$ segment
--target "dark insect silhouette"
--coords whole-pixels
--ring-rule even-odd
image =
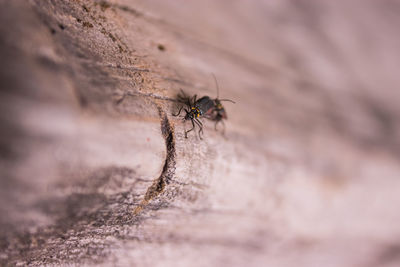
[[[219,88],[217,80],[214,74],[213,75],[216,84],[217,94],[217,98],[212,99],[208,96],[204,96],[197,100],[197,94],[192,97],[187,96],[183,91],[177,96],[177,103],[183,104],[180,108],[177,114],[171,114],[178,117],[183,109],[187,113],[182,117],[184,121],[190,120],[192,124],[192,128],[185,132],[185,138],[187,138],[187,134],[191,131],[194,130],[196,125],[199,127],[198,135],[202,140],[203,129],[203,125],[199,118],[203,117],[215,122],[215,130],[217,130],[217,126],[220,122],[224,125],[223,134],[225,131],[225,125],[223,120],[227,118],[227,114],[225,109],[221,102],[224,101],[235,102],[229,99],[219,99]]]
[[[198,132],[200,139],[202,139],[203,129],[203,124],[199,119],[204,116],[211,116],[211,112],[213,111],[214,105],[214,101],[207,96],[197,99],[197,95],[194,95],[192,98],[188,96],[181,90],[181,94],[178,95],[177,101],[182,104],[186,105],[187,107],[181,106],[177,114],[171,114],[174,116],[179,116],[183,108],[183,110],[187,113],[183,116],[183,120],[186,121],[190,120],[192,124],[192,129],[185,131],[185,138],[187,138],[187,134],[194,129],[196,124],[199,128]]]
[[[216,131],[217,129],[217,124],[221,122],[223,125],[223,133],[225,133],[225,125],[223,120],[225,119],[226,121],[227,117],[227,114],[225,109],[221,102],[223,101],[227,101],[235,104],[235,102],[229,99],[219,99],[219,88],[217,80],[214,74],[213,73],[213,77],[215,81],[217,90],[217,98],[213,100],[214,104],[211,111],[209,111],[206,117],[207,118],[213,121],[215,121],[215,125],[214,127]]]

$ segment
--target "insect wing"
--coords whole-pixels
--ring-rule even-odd
[[[215,105],[214,101],[207,96],[205,96],[196,101],[196,107],[198,107],[201,112],[203,116],[211,114],[212,111],[215,106]]]

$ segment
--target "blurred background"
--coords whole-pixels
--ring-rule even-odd
[[[342,2],[309,0],[249,1],[118,0],[102,1],[77,0],[73,1],[51,0],[12,1],[0,0],[0,230],[0,265],[9,266],[80,265],[99,266],[400,266],[400,213],[397,205],[400,200],[400,129],[399,52],[400,1],[353,0]],[[204,119],[204,139],[200,141],[195,131],[184,137],[191,124],[171,115],[179,108],[174,99],[181,89],[190,95],[217,97],[213,73],[219,82],[219,97],[235,100],[236,104],[223,102],[228,115],[225,135],[214,129],[214,123]]]

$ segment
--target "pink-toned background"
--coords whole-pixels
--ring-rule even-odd
[[[180,266],[398,266],[400,262],[400,176],[399,83],[400,8],[397,1],[294,1],[163,1],[159,0],[71,1],[53,0],[12,1],[0,0],[0,7],[0,95],[0,265]],[[225,103],[228,116],[225,137],[214,131],[213,122],[205,121],[204,140],[199,140],[194,132],[184,139],[184,129],[191,126],[170,115],[178,109],[173,100],[181,88],[189,94],[217,96],[212,73],[219,79],[220,97],[235,100],[237,104]],[[154,192],[152,185],[167,178],[170,182]]]

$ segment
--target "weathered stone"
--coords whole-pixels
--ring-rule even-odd
[[[0,265],[33,266],[53,265],[186,266],[398,266],[400,262],[400,213],[396,205],[400,200],[400,128],[399,83],[399,6],[393,1],[245,1],[227,2],[210,0],[189,2],[118,0],[113,1],[57,0],[0,1],[0,83],[1,87],[0,122]],[[178,108],[175,98],[181,89],[192,95],[216,97],[216,88],[211,74],[216,74],[220,88],[220,97],[235,100],[236,104],[224,102],[229,119],[226,123],[226,137],[214,129],[214,122],[204,120],[204,140],[200,140],[194,131],[184,138],[184,129],[191,126],[172,115]]]

